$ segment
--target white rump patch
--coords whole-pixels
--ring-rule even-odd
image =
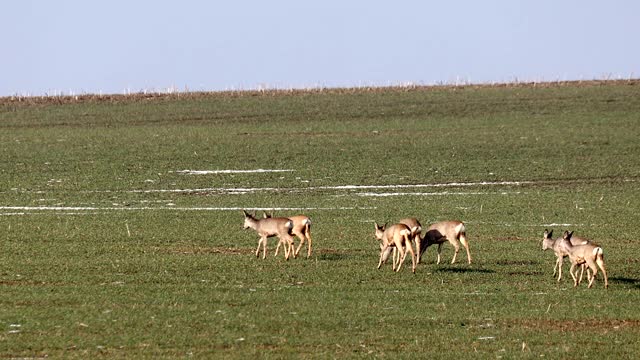
[[[593,249],[593,254],[594,256],[603,255],[603,251],[601,247],[597,247]]]

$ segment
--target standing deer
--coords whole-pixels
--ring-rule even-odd
[[[292,235],[293,223],[290,219],[280,217],[272,218],[256,219],[254,215],[251,215],[244,210],[243,209],[244,219],[244,229],[251,228],[257,232],[260,237],[256,253],[257,258],[259,255],[260,246],[262,245],[263,253],[263,260],[266,256],[266,252],[267,238],[275,236],[279,238],[279,245],[284,242],[285,250],[285,259],[288,260],[293,247],[293,239]]]
[[[605,267],[602,248],[594,244],[572,245],[570,240],[572,236],[573,232],[565,231],[561,242],[568,250],[568,255],[571,262],[570,274],[574,280],[574,287],[578,286],[580,281],[576,278],[577,271],[576,266],[583,264],[585,264],[593,271],[590,277],[588,273],[589,281],[588,288],[591,288],[595,279],[599,267],[602,271],[604,279],[604,287],[608,289],[608,279]]]
[[[309,258],[311,254],[312,249],[311,230],[311,219],[304,215],[297,215],[295,216],[288,217],[293,223],[292,233],[300,239],[300,242],[297,248],[293,254],[295,259],[297,257],[306,239],[308,248],[307,254],[307,258]],[[273,214],[268,214],[263,211],[263,218],[272,218]],[[280,242],[276,249],[276,256],[280,246]]]
[[[543,234],[542,250],[552,249],[556,257],[556,262],[554,266],[553,277],[558,273],[558,283],[561,279],[562,273],[563,258],[568,256],[568,250],[560,237],[556,239],[552,239],[553,230],[549,231],[546,228]],[[591,241],[577,237],[571,237],[570,240],[572,246],[589,244]],[[580,282],[583,276],[585,265],[581,266]],[[590,278],[589,269],[587,269],[587,274]]]
[[[416,262],[415,261],[415,253],[414,253],[410,238],[412,231],[409,227],[403,224],[396,224],[386,227],[386,225],[380,226],[375,222],[375,236],[381,243],[380,247],[381,249],[379,263],[377,267],[379,269],[386,260],[391,250],[399,252],[399,258],[397,268],[395,262],[395,255],[394,258],[392,267],[395,272],[399,271],[405,259],[407,253],[405,249],[411,253],[412,265],[412,272],[415,273]],[[395,249],[390,248],[395,247]]]
[[[466,231],[465,226],[461,221],[453,220],[451,221],[442,221],[430,225],[422,240],[421,252],[424,253],[429,246],[436,244],[438,244],[437,264],[440,264],[441,256],[441,248],[443,243],[447,241],[453,245],[455,250],[451,264],[455,263],[460,247],[460,242],[465,247],[469,264],[471,264],[472,260],[470,253],[468,241],[466,237]]]

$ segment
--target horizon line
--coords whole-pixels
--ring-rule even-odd
[[[367,91],[404,90],[421,90],[454,88],[529,87],[542,87],[580,85],[596,85],[622,83],[636,84],[640,82],[640,78],[631,76],[627,78],[617,77],[619,78],[556,80],[522,80],[515,78],[511,81],[472,82],[467,80],[451,82],[440,81],[429,84],[418,82],[400,82],[396,84],[380,85],[329,86],[320,85],[314,86],[297,86],[284,87],[261,85],[254,88],[243,89],[205,90],[190,90],[187,86],[183,89],[172,86],[163,90],[151,89],[141,89],[136,92],[126,88],[122,93],[84,92],[80,93],[59,91],[37,95],[25,94],[0,95],[0,103],[27,100],[56,99],[68,99],[77,101],[102,99],[136,97],[167,97],[225,95],[237,96],[263,94],[271,95],[278,94],[327,93],[341,93]]]

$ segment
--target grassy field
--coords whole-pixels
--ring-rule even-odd
[[[640,85],[637,81],[526,86],[406,88],[275,92],[0,99],[0,358],[93,358],[99,356],[129,358],[490,358],[631,358],[640,353],[640,288],[638,211],[640,204]],[[451,266],[452,246],[444,245],[444,263],[435,265],[435,248],[429,248],[414,276],[408,267],[395,274],[388,263],[377,271],[378,251],[373,222],[391,222],[414,215],[424,224],[448,218],[466,221],[474,264],[468,265],[463,251]],[[574,230],[576,235],[593,239],[603,247],[611,286],[606,291],[600,276],[592,289],[572,287],[566,264],[562,283],[552,278],[554,255],[541,250],[543,229]],[[276,240],[271,240],[266,260],[254,258],[258,235],[242,228],[242,210],[274,209],[277,216],[305,213],[313,219],[314,252],[310,258],[285,259],[273,256]],[[183,170],[258,170],[280,171],[193,174]]]

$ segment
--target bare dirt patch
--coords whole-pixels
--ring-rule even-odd
[[[640,331],[640,320],[610,319],[596,319],[574,320],[537,319],[512,319],[501,322],[508,327],[512,327],[522,329],[541,331],[573,331],[577,329],[589,330],[598,332],[603,331],[619,330],[624,329],[632,329]]]

